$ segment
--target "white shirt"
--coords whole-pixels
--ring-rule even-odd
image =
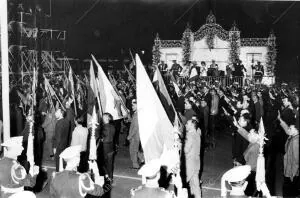
[[[190,77],[191,78],[198,75],[196,68],[192,68],[191,72]]]
[[[87,141],[88,133],[88,129],[82,126],[83,125],[79,125],[77,126],[76,126],[72,134],[71,146],[81,145],[82,146],[81,151],[86,151]]]

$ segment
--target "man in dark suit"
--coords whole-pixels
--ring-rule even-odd
[[[75,125],[75,114],[72,106],[73,100],[71,97],[68,97],[65,103],[64,104],[65,108],[66,106],[66,115],[65,117],[68,122],[69,122],[68,137],[68,146],[71,143],[72,133],[74,131]]]
[[[170,70],[171,74],[172,73],[176,80],[177,80],[177,77],[178,79],[180,72],[181,74],[182,68],[176,61],[177,60],[173,60],[173,64]]]
[[[66,112],[60,108],[55,112],[56,119],[57,117],[57,122],[55,128],[55,135],[54,135],[52,140],[54,153],[55,156],[56,168],[57,173],[59,170],[59,156],[62,151],[68,147],[69,139],[69,129],[70,125],[69,120],[68,120],[65,118],[66,114]]]
[[[104,166],[105,176],[109,178],[111,181],[113,178],[113,168],[114,148],[114,142],[113,142],[116,130],[114,125],[112,124],[113,118],[110,113],[104,113],[103,116],[103,121],[102,134],[101,132],[103,146],[102,149],[103,154]]]

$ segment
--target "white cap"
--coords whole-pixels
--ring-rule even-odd
[[[63,169],[63,158],[66,162],[76,157],[80,157],[81,147],[83,146],[79,145],[75,145],[77,146],[72,146],[68,147],[59,155],[60,159],[59,166],[59,171],[62,171]]]
[[[251,167],[248,165],[244,165],[242,166],[238,166],[233,168],[229,170],[225,173],[223,175],[221,181],[221,196],[226,196],[226,191],[227,191],[225,183],[227,180],[230,184],[230,182],[239,182],[244,180],[247,178],[251,171]]]
[[[161,165],[161,161],[159,159],[156,159],[152,160],[148,162],[144,165],[142,166],[138,172],[138,176],[139,175],[146,177],[150,177],[150,178],[155,176],[160,170]]]
[[[248,113],[250,112],[246,109],[243,109],[240,114],[243,115],[247,113]]]
[[[12,137],[4,142],[4,143],[1,144],[1,146],[6,147],[9,149],[9,148],[18,147],[22,147],[23,136],[15,136],[17,137]]]

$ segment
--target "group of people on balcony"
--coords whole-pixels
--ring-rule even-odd
[[[215,60],[212,60],[208,68],[205,61],[201,61],[200,65],[198,65],[196,61],[187,61],[186,65],[180,66],[182,65],[178,64],[176,60],[173,60],[173,63],[170,69],[168,69],[168,65],[163,61],[162,60],[158,67],[164,73],[168,73],[168,72],[173,75],[175,79],[178,79],[178,77],[192,78],[193,77],[205,77],[209,76],[214,77],[224,77],[222,76],[231,77],[244,77],[247,70],[240,59],[239,59],[232,63],[228,64],[226,67],[226,73],[225,75],[225,71],[219,69],[219,67]],[[254,74],[254,77],[255,81],[260,83],[264,74],[264,68],[260,61],[259,62],[258,60],[256,65],[252,65],[252,73]],[[254,73],[253,70],[255,71]]]

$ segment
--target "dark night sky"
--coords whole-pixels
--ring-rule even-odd
[[[215,0],[199,0],[196,4],[194,0],[100,0],[98,4],[76,25],[76,21],[98,0],[52,0],[52,21],[53,27],[67,30],[66,52],[68,57],[79,58],[89,58],[91,53],[95,54],[99,58],[119,58],[121,53],[121,48],[126,51],[130,48],[134,51],[146,50],[145,59],[151,61],[151,51],[154,38],[157,31],[162,39],[181,39],[182,34],[188,22],[191,26],[194,32],[203,24],[211,9],[216,16],[218,22],[224,29],[229,30],[234,20],[235,20],[241,32],[241,37],[268,37],[270,30],[273,29],[277,37],[278,55],[276,73],[279,78],[286,80],[295,79],[299,79],[299,61],[297,64],[297,56],[300,60],[300,2],[289,2],[267,1],[266,2],[233,0],[229,1]],[[45,12],[49,12],[49,0],[30,0],[39,3]],[[276,24],[272,25],[290,5],[294,5],[282,17]],[[175,25],[175,21],[194,4],[194,5]]]

